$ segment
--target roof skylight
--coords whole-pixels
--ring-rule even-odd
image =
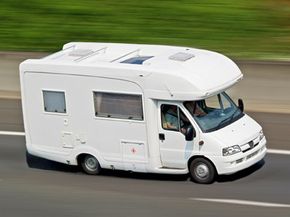
[[[123,61],[121,63],[133,64],[137,64],[142,65],[144,61],[145,61],[153,57],[154,56],[136,56],[131,58],[130,58]]]

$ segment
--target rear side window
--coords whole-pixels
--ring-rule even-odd
[[[66,107],[65,96],[65,92],[61,91],[51,91],[43,90],[44,112],[62,113],[66,113]]]
[[[94,92],[94,99],[95,115],[98,117],[114,118],[125,119],[139,120],[143,120],[142,97],[141,95],[122,94],[110,93],[98,92]]]

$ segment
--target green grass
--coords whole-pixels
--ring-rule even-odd
[[[33,51],[54,51],[60,49],[63,44],[72,41],[116,42],[182,45],[218,51],[235,58],[273,59],[290,57],[290,4],[288,0],[242,0],[238,1],[230,0],[146,0],[142,1],[134,0],[72,0],[68,1],[52,0],[0,0],[0,50]]]

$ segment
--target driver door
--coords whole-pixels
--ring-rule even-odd
[[[159,138],[161,161],[163,167],[185,169],[187,166],[187,162],[192,153],[194,146],[194,139],[191,141],[186,141],[185,135],[187,127],[192,127],[192,125],[182,110],[179,106],[175,104],[159,102],[158,106],[159,114],[159,119],[158,123],[159,127]]]

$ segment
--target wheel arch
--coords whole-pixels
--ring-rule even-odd
[[[190,157],[187,163],[187,167],[190,172],[190,165],[192,161],[198,158],[202,158],[206,160],[210,163],[211,163],[215,170],[216,175],[217,174],[217,170],[216,166],[210,158],[206,157],[203,155],[195,155],[191,157]]]
[[[83,157],[87,155],[91,155],[93,156],[99,161],[100,165],[103,165],[103,160],[100,154],[97,149],[92,147],[88,145],[83,145],[85,146],[77,147],[75,148],[71,154],[72,157],[75,161],[78,166],[80,162],[79,160],[83,159]]]
[[[80,166],[82,162],[82,160],[86,157],[84,156],[90,155],[96,158],[100,164],[99,158],[94,154],[87,152],[80,152],[76,157],[76,161],[78,166]]]
[[[86,155],[92,155],[88,153],[80,153],[76,156],[76,160],[79,167],[82,161]]]

